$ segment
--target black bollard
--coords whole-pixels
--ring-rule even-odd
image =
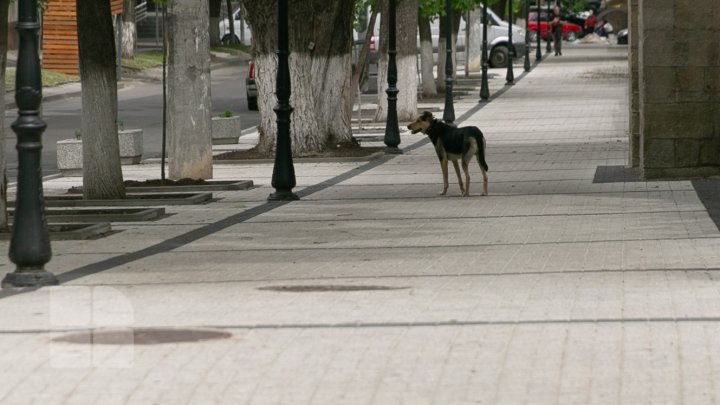
[[[506,85],[510,85],[514,84],[513,59],[515,53],[514,48],[512,35],[513,19],[512,2],[508,2],[508,38],[509,42],[508,49],[508,57],[507,66],[506,81]]]
[[[452,51],[452,0],[446,0],[446,50],[445,71],[446,75],[445,80],[445,103],[443,116],[443,120],[447,123],[452,124],[455,119],[455,115],[453,101],[453,74]]]
[[[525,0],[525,16],[526,14],[525,23],[525,41],[524,64],[524,71],[529,72],[531,69],[530,57],[530,53],[529,46],[530,48],[529,25],[529,14],[530,10],[529,5],[529,0]]]
[[[38,34],[40,29],[37,0],[19,0],[18,5],[19,16],[17,26],[19,37],[15,98],[18,109],[19,117],[12,123],[11,127],[18,137],[17,147],[18,153],[18,176],[16,201],[9,252],[9,259],[17,265],[15,271],[6,275],[2,281],[2,288],[39,287],[58,284],[57,278],[43,268],[52,257],[47,221],[45,216],[41,166],[42,135],[46,128],[45,122],[40,118],[39,113],[42,97],[42,88],[38,50]]]
[[[268,200],[296,200],[300,198],[292,190],[296,185],[296,181],[292,159],[290,129],[290,116],[294,109],[290,106],[291,85],[288,58],[289,54],[288,15],[288,0],[278,0],[278,67],[276,85],[276,92],[278,103],[273,109],[277,116],[277,128],[276,151],[271,185],[275,188],[275,192],[269,195]]]
[[[400,92],[396,86],[398,76],[396,58],[397,53],[396,48],[396,0],[389,0],[388,9],[389,40],[388,53],[388,69],[387,74],[388,88],[386,89],[388,108],[384,142],[386,146],[385,153],[394,154],[402,154],[402,150],[397,146],[401,143],[397,114],[397,94]]]
[[[488,59],[487,34],[488,34],[487,26],[488,22],[487,5],[487,0],[483,0],[482,22],[483,26],[482,56],[482,66],[481,87],[480,94],[481,102],[489,99],[488,69],[489,68]]]

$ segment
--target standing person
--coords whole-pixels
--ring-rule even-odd
[[[563,22],[560,18],[560,6],[554,6],[553,13],[551,23],[551,30],[553,37],[555,56],[562,55],[562,48]]]
[[[590,34],[595,32],[595,27],[597,23],[597,18],[594,13],[594,10],[590,8],[588,17],[586,18],[584,26],[585,30],[585,34]]]

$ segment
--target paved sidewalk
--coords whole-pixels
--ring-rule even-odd
[[[289,203],[267,202],[272,164],[215,164],[216,179],[254,179],[256,189],[215,193],[216,203],[166,208],[172,215],[157,221],[112,225],[119,232],[99,240],[53,242],[54,257],[46,268],[61,277],[62,286],[17,294],[0,292],[0,403],[85,404],[562,404],[715,403],[720,397],[720,234],[689,181],[592,183],[598,166],[624,166],[627,160],[627,62],[626,47],[568,45],[564,57],[549,57],[520,79],[512,87],[500,88],[501,75],[492,81],[493,100],[483,105],[468,97],[454,105],[461,125],[480,125],[488,140],[490,196],[480,197],[480,172],[473,164],[471,198],[463,198],[453,183],[447,197],[438,197],[442,178],[434,151],[422,135],[401,134],[406,154],[365,162],[295,163],[300,201]],[[187,328],[228,333],[225,338],[184,343],[142,344],[145,337],[133,328]],[[74,332],[105,328],[129,332],[136,345],[103,345],[99,334],[91,345],[53,341]],[[157,177],[158,165],[126,166],[126,179]],[[47,193],[64,190],[78,180],[60,178],[46,182]],[[11,272],[13,266],[4,256],[0,269]]]

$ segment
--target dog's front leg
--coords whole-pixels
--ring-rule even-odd
[[[459,185],[461,192],[461,194],[465,195],[465,189],[461,175],[459,165],[457,160],[454,160],[453,163],[454,168],[456,173]]]
[[[441,166],[443,178],[443,189],[440,195],[445,196],[447,192],[449,186],[448,177],[448,160],[449,159],[445,158],[441,160]]]

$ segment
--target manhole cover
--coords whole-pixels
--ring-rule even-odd
[[[281,286],[261,287],[257,289],[261,290],[287,292],[343,292],[366,291],[377,291],[392,290],[407,289],[408,287],[373,286],[373,285],[294,285],[290,286]]]
[[[150,345],[168,343],[197,342],[202,341],[228,338],[232,336],[230,333],[222,331],[194,329],[152,328],[128,328],[126,329],[109,329],[86,331],[68,334],[54,338],[53,341],[58,342],[81,344],[129,345]]]

